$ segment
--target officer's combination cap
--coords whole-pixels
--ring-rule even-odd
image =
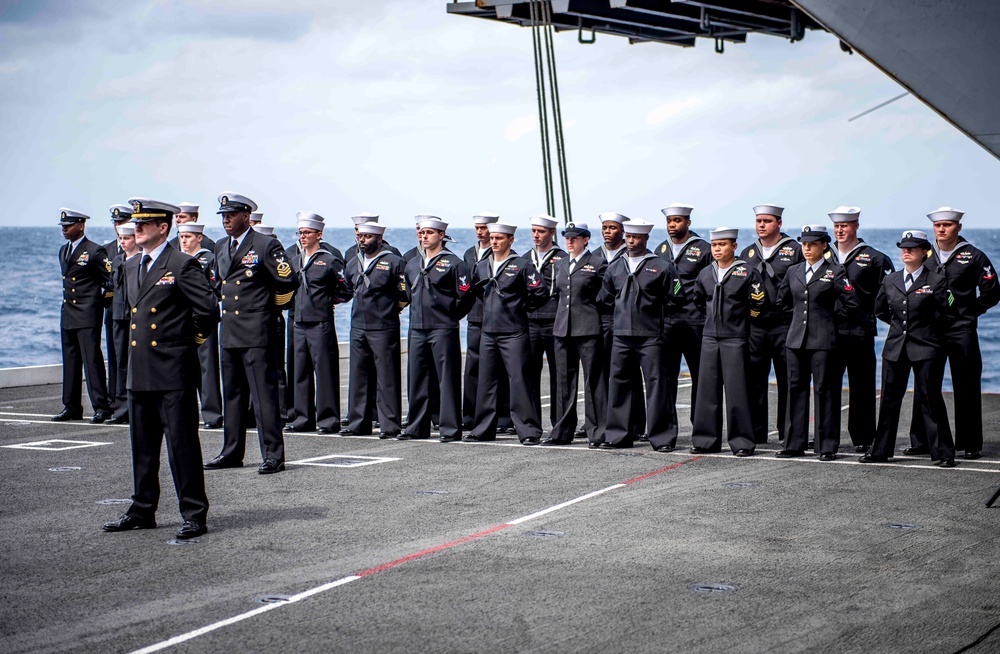
[[[89,220],[89,216],[81,212],[66,208],[60,208],[60,225],[68,225]]]
[[[122,204],[116,204],[110,206],[109,210],[112,222],[128,221],[132,218],[133,210],[130,205]]]
[[[581,222],[570,222],[562,232],[562,236],[567,237],[578,237],[576,236],[590,237],[591,235],[588,224]]]
[[[831,239],[829,234],[825,225],[805,225],[802,228],[798,241],[803,243],[808,242],[815,242],[819,241],[826,242],[830,242]]]
[[[929,248],[930,244],[927,233],[919,230],[908,230],[903,233],[899,242],[897,242],[897,247],[902,248],[909,248],[922,247]]]
[[[161,201],[148,198],[133,197],[128,199],[133,211],[132,219],[136,224],[152,222],[157,220],[166,219],[172,219],[174,214],[179,213],[179,208],[175,205]]]
[[[223,193],[218,196],[219,208],[218,214],[234,212],[255,212],[258,208],[257,204],[247,197],[234,193]]]

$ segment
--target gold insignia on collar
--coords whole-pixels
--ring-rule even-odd
[[[291,273],[292,269],[288,262],[283,261],[278,264],[276,270],[278,275],[283,278],[288,277]]]

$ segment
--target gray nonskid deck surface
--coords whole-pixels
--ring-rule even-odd
[[[244,469],[205,472],[210,499],[209,534],[192,545],[169,544],[180,521],[164,454],[158,530],[103,534],[98,527],[127,508],[99,501],[128,498],[132,488],[127,427],[47,422],[59,406],[59,388],[48,386],[0,391],[0,446],[58,439],[102,444],[60,451],[0,448],[4,566],[0,615],[0,648],[5,652],[132,652],[240,615],[244,619],[205,632],[165,651],[450,652],[955,652],[1000,622],[1000,602],[996,594],[999,509],[984,509],[983,502],[1000,482],[1000,396],[985,396],[986,458],[941,471],[924,458],[899,457],[894,465],[862,466],[844,434],[841,459],[832,463],[772,458],[779,447],[773,440],[750,459],[686,454],[691,430],[683,408],[678,452],[656,454],[645,443],[625,452],[591,451],[582,443],[558,448],[520,447],[513,435],[491,444],[450,444],[287,434],[288,462],[338,455],[390,460],[352,468],[294,464],[282,475],[257,476],[258,451],[252,433]],[[266,595],[292,596],[366,571],[371,574],[248,618]],[[510,521],[633,479],[637,480],[517,525]],[[202,452],[211,457],[221,448],[221,431],[205,431]],[[695,584],[730,584],[735,593],[699,593],[688,589]],[[1000,629],[970,651],[1000,651]],[[689,402],[689,388],[682,388],[679,403]]]

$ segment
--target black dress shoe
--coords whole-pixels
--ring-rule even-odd
[[[973,460],[982,458],[981,451],[965,451],[964,458],[969,460]]]
[[[90,420],[91,424],[103,424],[112,417],[112,413],[108,411],[99,411],[94,414]]]
[[[667,453],[675,451],[675,446],[669,445],[662,445],[657,447],[653,447],[654,451]]]
[[[904,449],[902,453],[908,456],[915,456],[928,455],[930,450],[926,447],[910,447]]]
[[[351,436],[356,435],[354,431],[345,428],[339,431],[339,435],[344,436]]]
[[[955,468],[956,464],[953,458],[947,458],[949,459],[944,459],[940,461],[937,465],[942,468]]]
[[[75,420],[79,420],[82,419],[82,412],[73,412],[68,409],[64,409],[64,410],[49,420],[59,422]]]
[[[118,416],[114,416],[111,418],[105,421],[105,424],[122,425],[129,424],[129,416],[127,412]]]
[[[207,533],[207,526],[203,523],[193,520],[186,520],[179,529],[176,534],[176,538],[180,540],[185,540],[197,537]]]
[[[581,428],[582,429],[579,429],[575,430],[574,435],[576,437],[581,437],[586,435],[586,430]]]
[[[307,425],[302,425],[286,424],[283,429],[284,432],[296,433],[311,432],[315,431],[315,427]]]
[[[855,452],[859,453],[863,453],[867,452],[870,446],[868,445],[859,445],[855,447]]]
[[[743,458],[753,456],[754,454],[754,450],[748,449],[739,449],[733,454],[737,457]]]
[[[121,516],[118,520],[106,523],[102,526],[102,530],[106,532],[118,532],[139,529],[155,529],[156,525],[155,518],[143,518],[126,513]]]
[[[377,438],[384,440],[397,438],[400,434],[400,432],[380,432]]]
[[[211,422],[207,422],[203,423],[203,427],[207,429],[218,429],[222,428],[223,424],[222,420]]]
[[[889,461],[888,457],[879,456],[867,454],[857,459],[861,463],[886,463]]]
[[[693,447],[690,449],[690,453],[695,454],[706,454],[719,453],[720,450],[712,448]]]
[[[414,435],[404,432],[397,435],[396,439],[401,441],[414,440],[421,440],[429,438],[429,436],[422,436]]]
[[[836,458],[835,454],[831,453],[821,453],[818,458],[821,461],[834,461]]]
[[[242,461],[235,461],[226,459],[220,455],[219,455],[204,464],[203,468],[207,470],[223,469],[228,468],[239,468],[243,467]]]
[[[464,442],[483,442],[494,441],[496,438],[486,438],[478,436],[472,435],[471,434],[466,436],[461,440]]]
[[[587,445],[589,449],[597,449],[602,447],[603,443],[604,442],[591,442]]]
[[[805,454],[803,450],[792,450],[784,449],[775,454],[776,458],[792,458],[803,457]]]
[[[452,437],[444,436],[440,436],[438,440],[442,443],[447,443],[458,442],[462,441],[462,438],[458,436],[450,436]]]
[[[520,443],[525,446],[530,446],[539,445],[539,438],[535,437],[528,437],[521,440]]]
[[[328,428],[323,427],[319,427],[316,429],[316,433],[322,435],[327,434],[331,434],[332,430]]]
[[[613,443],[605,442],[601,444],[601,449],[630,449],[634,447],[633,443],[631,442]]]
[[[648,442],[649,439],[647,434],[644,433],[640,433],[637,438],[640,441],[644,442]]]
[[[285,470],[285,466],[283,462],[268,458],[264,460],[258,469],[258,474],[273,474]]]
[[[549,446],[570,445],[572,441],[554,439],[550,438],[544,438],[537,444],[544,446]]]
[[[517,431],[515,427],[509,427],[502,431],[509,435],[517,435]],[[499,429],[498,432],[500,431]]]

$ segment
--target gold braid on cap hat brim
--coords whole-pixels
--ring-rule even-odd
[[[165,213],[136,213],[132,214],[132,218],[167,218],[169,214]]]

